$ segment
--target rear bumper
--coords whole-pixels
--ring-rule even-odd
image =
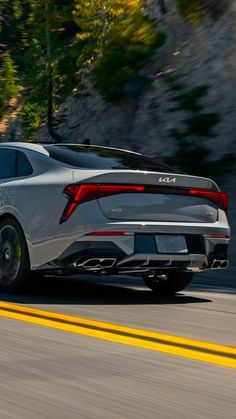
[[[118,274],[141,273],[151,271],[170,270],[174,269],[183,271],[200,272],[212,269],[225,269],[229,266],[228,255],[228,246],[229,240],[222,238],[215,238],[198,235],[189,235],[187,240],[189,247],[189,252],[186,254],[159,254],[155,251],[146,253],[144,248],[140,253],[135,246],[135,241],[133,236],[133,246],[132,252],[124,252],[125,247],[120,237],[115,243],[111,238],[110,241],[95,240],[93,238],[75,242],[58,258],[40,267],[40,269],[51,270],[66,270],[72,273],[89,273]],[[132,240],[130,236],[128,240]],[[117,240],[114,236],[113,240]]]
[[[51,230],[48,226],[41,229],[39,235],[39,227],[35,225],[33,239],[32,235],[26,234],[30,259],[31,270],[44,269],[44,265],[49,267],[56,261],[60,261],[66,255],[80,252],[81,248],[86,251],[90,249],[88,241],[96,242],[99,250],[106,241],[108,245],[106,249],[114,248],[113,245],[117,246],[126,256],[135,253],[134,248],[134,234],[148,234],[197,235],[203,236],[213,234],[230,236],[230,231],[227,220],[226,215],[223,210],[219,210],[218,222],[212,223],[170,222],[161,222],[148,221],[144,222],[136,221],[121,221],[109,220],[104,217],[97,202],[91,201],[80,206],[78,211],[75,211],[66,223],[59,225],[52,225]],[[121,237],[88,237],[87,234],[100,231],[124,231],[127,236]],[[208,255],[211,250],[197,251],[193,248],[191,254],[199,253]],[[88,247],[82,246],[88,242]]]

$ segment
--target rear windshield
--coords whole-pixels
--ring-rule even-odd
[[[45,145],[44,147],[49,153],[50,157],[64,164],[83,169],[96,169],[107,170],[111,169],[116,170],[120,169],[165,172],[172,173],[176,173],[178,172],[158,159],[154,159],[141,155],[125,151],[101,147],[81,145]]]

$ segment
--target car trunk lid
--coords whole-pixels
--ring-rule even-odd
[[[100,185],[101,190],[106,187],[102,185],[112,186],[125,185],[134,185],[146,188],[135,191],[114,191],[114,193],[98,193],[98,200],[101,210],[105,217],[112,220],[137,221],[193,222],[208,223],[217,221],[219,204],[205,195],[201,196],[193,191],[202,191],[213,193],[218,193],[219,189],[215,183],[209,179],[181,174],[150,172],[128,171],[107,171],[94,173],[92,177],[90,172],[90,178],[81,182]]]

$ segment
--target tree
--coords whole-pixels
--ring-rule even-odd
[[[161,13],[163,14],[167,13],[167,8],[165,2],[165,0],[159,0],[159,5]]]
[[[24,125],[28,138],[41,121],[47,119],[49,132],[56,140],[61,139],[56,130],[54,118],[54,113],[81,80],[81,74],[85,68],[87,73],[92,76],[93,84],[106,99],[121,98],[124,94],[127,82],[148,62],[152,59],[157,47],[164,43],[164,35],[156,31],[156,23],[145,14],[144,0],[0,0],[0,33],[1,37],[0,54],[2,49],[4,53],[9,52],[12,62],[16,64],[24,87],[23,92],[25,104],[23,109]],[[165,1],[161,0],[160,6],[164,11]],[[27,124],[31,125],[26,129]]]
[[[141,8],[127,13],[113,24],[107,32],[107,39],[103,47],[103,52],[101,56],[97,61],[94,66],[92,73],[94,85],[102,95],[108,100],[115,101],[120,100],[126,96],[126,88],[129,81],[146,64],[152,59],[157,48],[163,45],[165,38],[165,34],[161,32],[157,32],[153,21],[144,15]]]
[[[113,23],[130,11],[134,12],[141,9],[141,4],[139,0],[76,0],[75,2],[74,19],[79,29],[77,36],[78,41],[82,44],[82,52],[80,60],[80,63],[86,63],[86,65],[90,62],[95,60],[102,52],[104,44],[107,39],[107,34]]]
[[[22,63],[23,52],[25,47],[25,39],[26,31],[25,27],[28,15],[28,0],[0,0],[0,36],[1,42],[0,48],[5,52],[10,51],[12,58],[19,68],[21,67]]]
[[[165,37],[163,33],[157,32],[155,22],[145,15],[142,1],[136,0],[77,0],[74,14],[74,18],[80,30],[77,36],[82,48],[79,65],[91,69],[92,78],[94,85],[100,93],[103,96],[108,100],[119,100],[123,98],[125,94],[125,86],[129,79],[144,65],[152,59],[156,49],[164,43]]]
[[[11,98],[15,97],[18,95],[19,91],[18,79],[16,74],[17,72],[16,68],[12,59],[9,53],[4,53],[2,57],[2,67],[0,71],[0,111],[7,105]]]
[[[75,39],[75,24],[73,24],[72,13],[74,1],[44,0],[30,0],[30,11],[28,21],[28,32],[29,46],[26,51],[25,56],[25,80],[27,87],[27,92],[31,99],[32,103],[47,106],[47,115],[48,129],[51,136],[57,140],[62,139],[55,131],[53,114],[56,108],[64,99],[67,93],[71,92],[72,88],[75,83],[75,72],[77,56],[73,55],[74,51],[73,38]],[[67,60],[67,66],[64,64]]]

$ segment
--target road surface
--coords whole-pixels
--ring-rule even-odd
[[[107,284],[103,278],[91,278],[86,282],[82,279],[65,279],[49,278],[32,294],[21,296],[0,295],[0,312],[0,419],[69,418],[98,418],[117,419],[130,418],[189,419],[193,418],[236,419],[236,381],[235,356],[226,353],[218,364],[210,351],[206,352],[206,360],[198,360],[195,350],[191,349],[189,358],[184,355],[185,350],[180,344],[180,355],[176,356],[173,342],[169,353],[157,345],[153,350],[146,344],[127,343],[127,333],[122,339],[112,332],[111,337],[106,341],[106,331],[98,338],[92,326],[96,320],[104,328],[110,323],[120,326],[124,330],[134,330],[141,335],[166,336],[167,340],[177,335],[179,342],[190,342],[201,341],[199,345],[220,344],[225,351],[231,347],[235,352],[236,344],[236,289],[232,277],[225,282],[222,273],[200,276],[188,290],[172,298],[159,298],[146,288],[140,280],[112,278]],[[52,323],[47,318],[48,311],[56,318],[74,319],[85,320],[90,325],[89,336],[78,327],[65,330],[68,325]],[[18,308],[26,311],[25,317],[16,313]],[[232,362],[232,366],[224,367],[224,360]]]

